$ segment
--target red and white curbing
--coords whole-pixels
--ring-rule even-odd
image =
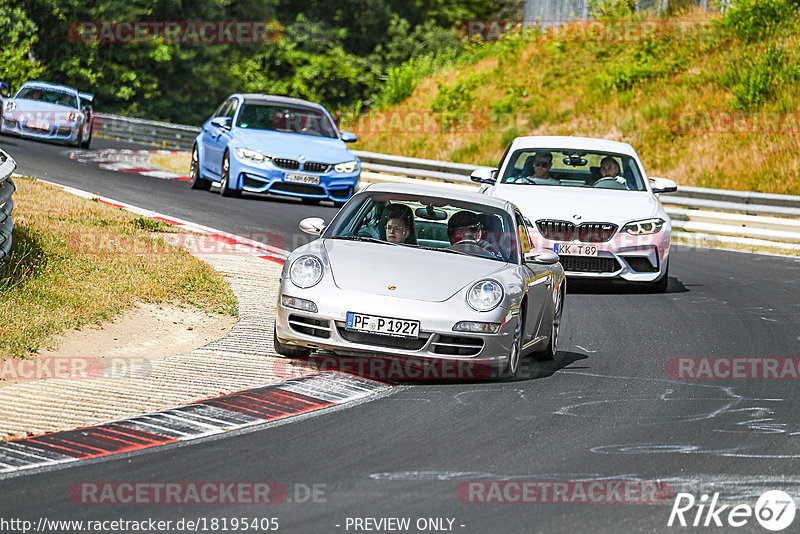
[[[320,372],[266,386],[142,415],[109,422],[99,425],[0,443],[0,478],[21,471],[142,450],[237,430],[354,402],[389,389],[390,385],[339,372]]]
[[[190,180],[188,176],[157,168],[150,163],[151,156],[155,154],[182,154],[182,151],[162,150],[141,150],[119,149],[109,149],[99,151],[77,150],[70,153],[69,158],[80,162],[93,165],[103,169],[115,171],[133,173],[161,179],[183,181],[187,182]]]

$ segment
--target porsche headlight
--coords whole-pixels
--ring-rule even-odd
[[[466,301],[474,310],[482,312],[489,311],[497,307],[503,299],[504,292],[502,287],[498,282],[491,280],[483,280],[474,284],[468,292]]]
[[[334,166],[335,171],[341,173],[352,173],[357,169],[358,165],[358,161],[350,161],[348,162],[340,163]]]
[[[655,218],[638,221],[634,221],[627,224],[623,227],[623,231],[631,235],[640,235],[653,234],[659,232],[663,228],[665,221],[659,218]]]
[[[243,148],[237,148],[236,151],[237,156],[241,159],[245,159],[250,160],[257,163],[262,163],[271,159],[269,156],[266,156],[260,152],[254,150]]]
[[[6,111],[13,111],[16,109],[16,105],[14,101],[5,101],[3,105],[3,110]]]
[[[73,122],[79,121],[82,118],[80,113],[76,111],[72,111],[74,112],[70,112],[67,116],[67,120]]]
[[[315,256],[308,255],[302,256],[294,261],[291,266],[289,272],[289,277],[293,284],[301,288],[309,288],[315,285],[321,280],[323,273],[323,267],[321,261]]]

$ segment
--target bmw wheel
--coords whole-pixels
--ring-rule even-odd
[[[241,195],[241,191],[230,188],[230,168],[229,153],[226,151],[223,157],[220,187],[220,194],[225,197],[233,197]]]
[[[199,170],[199,154],[196,144],[193,148],[190,169],[190,180],[189,184],[192,189],[205,190],[209,190],[212,182],[202,177]]]
[[[668,285],[668,280],[669,266],[667,262],[664,274],[660,279],[654,282],[649,282],[649,287],[650,291],[657,293],[662,293],[666,292]]]

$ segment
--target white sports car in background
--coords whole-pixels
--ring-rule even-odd
[[[531,136],[514,139],[501,160],[499,169],[480,168],[472,173],[472,180],[482,184],[481,193],[512,201],[532,223],[531,235],[539,249],[548,249],[557,252],[567,275],[576,278],[617,278],[635,282],[647,282],[656,292],[667,289],[671,221],[655,194],[677,191],[676,182],[663,178],[649,179],[635,150],[627,143],[580,137]]]

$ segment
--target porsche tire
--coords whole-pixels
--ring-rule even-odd
[[[293,347],[280,343],[277,337],[277,334],[274,328],[273,333],[273,342],[276,353],[284,357],[296,359],[300,359],[307,358],[310,354],[310,349],[297,347]]]

